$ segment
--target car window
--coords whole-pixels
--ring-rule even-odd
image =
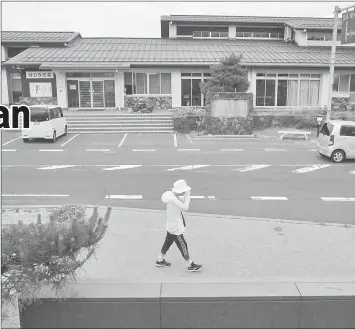
[[[58,117],[58,112],[56,108],[52,108],[54,109],[51,109],[52,116],[50,117],[53,119],[59,118]]]
[[[346,136],[355,137],[355,126],[342,126],[340,131],[340,135],[342,136]]]
[[[38,108],[30,108],[31,110],[31,122],[41,122],[48,121],[50,118],[48,109]]]
[[[321,129],[320,133],[324,135],[329,136],[331,135],[333,131],[334,125],[333,125],[329,123],[324,123]]]

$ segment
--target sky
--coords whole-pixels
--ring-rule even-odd
[[[281,16],[302,17],[306,16],[321,17],[332,17],[335,5],[345,8],[355,3],[355,1],[349,2],[290,2],[286,1],[280,2],[217,2],[53,2],[10,2],[2,1],[1,19],[2,23],[1,31],[18,31],[22,30],[33,31],[71,31],[80,32],[83,37],[137,37],[160,38],[160,16],[177,14],[194,15],[224,15],[247,16]]]

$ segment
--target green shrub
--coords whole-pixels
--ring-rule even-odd
[[[204,117],[202,116],[198,116],[189,115],[185,116],[177,116],[173,117],[173,121],[174,131],[185,134],[194,131],[202,131],[204,128]]]
[[[205,119],[205,133],[215,135],[251,135],[253,132],[253,126],[251,121],[245,118],[234,118],[214,117],[207,116]]]

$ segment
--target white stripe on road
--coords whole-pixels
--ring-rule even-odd
[[[316,149],[310,149],[307,151],[315,152],[318,150]]]
[[[244,149],[221,149],[221,151],[244,151]]]
[[[205,196],[190,196],[191,199],[205,199]]]
[[[192,144],[193,143],[191,138],[189,134],[186,135],[186,136],[190,144]]]
[[[61,147],[65,146],[67,144],[79,135],[80,134],[77,134],[72,137],[67,141],[61,145]]]
[[[12,152],[16,152],[16,149],[2,149],[2,151]]]
[[[349,174],[354,174],[355,176],[355,169],[354,171],[350,171]]]
[[[79,165],[52,165],[50,166],[38,168],[36,169],[41,170],[52,170],[61,169],[75,167]]]
[[[275,151],[286,151],[286,149],[265,149],[265,151],[272,151],[270,152]]]
[[[86,151],[91,152],[110,152],[110,149],[86,149]]]
[[[164,171],[172,171],[181,170],[183,171],[190,170],[199,168],[208,167],[211,165],[187,165],[189,166],[185,166],[176,168],[167,169]]]
[[[305,173],[310,172],[321,169],[332,166],[330,164],[326,164],[324,165],[315,165],[308,167],[306,167],[298,169],[292,171],[292,173]]]
[[[250,165],[252,166],[248,166],[244,168],[233,169],[229,171],[232,171],[247,172],[255,170],[261,169],[272,166],[270,165]]]
[[[16,140],[21,138],[23,136],[20,136],[7,142],[1,145],[4,146],[5,146]]]
[[[178,149],[178,151],[200,151],[200,149]]]
[[[105,199],[115,199],[132,200],[138,200],[142,199],[142,195],[107,195],[106,194]]]
[[[3,197],[69,197],[69,194],[2,194]]]
[[[353,201],[354,203],[355,199],[355,198],[338,197],[337,197],[322,197],[320,198],[324,201],[336,201],[334,202],[343,201]]]
[[[175,132],[174,134],[174,146],[176,149],[177,145],[177,137]]]
[[[42,152],[60,152],[64,150],[62,149],[40,149],[37,151]]]
[[[272,201],[286,201],[289,199],[286,197],[273,197],[257,196],[252,196],[251,199],[254,200]]]
[[[142,151],[153,152],[157,150],[153,149],[134,149],[131,151],[136,152],[140,152]]]
[[[216,200],[216,197],[214,196],[208,196],[208,199],[212,200]]]
[[[121,166],[117,166],[108,168],[101,169],[104,171],[108,171],[119,170],[128,169],[140,167],[143,165],[119,165]]]
[[[121,141],[118,146],[119,147],[121,147],[123,144],[125,140],[128,135],[128,133],[126,133],[123,137]]]

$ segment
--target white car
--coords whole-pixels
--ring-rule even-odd
[[[29,106],[30,110],[31,116],[30,128],[26,129],[22,129],[22,138],[24,142],[28,142],[32,138],[42,138],[51,140],[54,143],[59,136],[63,135],[67,135],[67,122],[60,107],[53,105],[37,105],[33,106]]]
[[[333,162],[339,163],[347,159],[355,159],[355,121],[330,120],[324,123],[321,128],[319,133],[317,146],[319,154],[331,158]]]

